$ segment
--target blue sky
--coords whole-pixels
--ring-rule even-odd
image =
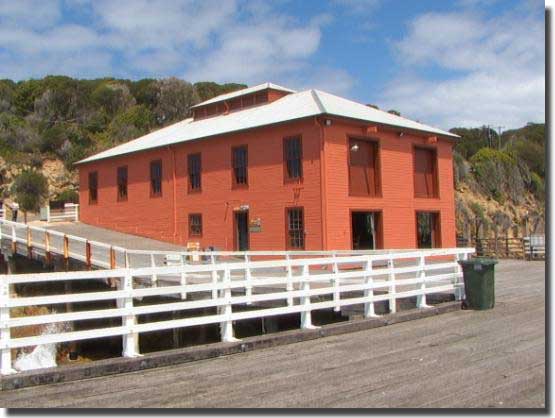
[[[24,79],[52,74],[63,74],[81,78],[109,76],[131,78],[176,76],[191,81],[242,82],[250,85],[268,81],[299,89],[317,88],[387,109],[396,108],[405,116],[444,128],[489,124],[515,128],[530,121],[543,122],[545,115],[544,3],[538,0],[328,0],[276,0],[272,2],[260,0],[150,0],[0,0],[0,78]]]

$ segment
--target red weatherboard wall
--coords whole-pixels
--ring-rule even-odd
[[[377,133],[366,133],[361,124],[349,123],[334,119],[331,126],[325,126],[325,171],[327,227],[327,247],[331,249],[337,248],[348,249],[352,248],[350,210],[373,210],[382,211],[383,239],[383,248],[413,248],[417,247],[416,236],[416,211],[440,211],[441,247],[456,247],[454,196],[452,162],[452,141],[440,139],[434,144],[427,143],[427,137],[411,135],[406,132],[402,138],[395,132],[380,129]],[[375,139],[379,141],[379,161],[382,197],[349,197],[348,170],[348,135]],[[413,176],[413,145],[422,145],[437,149],[438,163],[439,198],[415,198]]]
[[[214,246],[219,249],[234,250],[233,209],[249,204],[249,218],[261,218],[262,232],[250,233],[250,249],[255,250],[276,250],[285,248],[285,207],[304,206],[306,250],[325,249],[350,249],[352,245],[350,210],[382,210],[383,248],[416,248],[416,210],[439,211],[442,247],[456,247],[452,158],[452,142],[441,138],[435,143],[428,143],[427,136],[405,134],[402,138],[395,132],[382,129],[368,135],[361,125],[334,118],[331,126],[320,128],[313,117],[304,120],[206,139],[95,162],[80,166],[81,220],[86,223],[184,245],[189,241],[200,242],[201,247]],[[363,134],[379,140],[379,160],[382,197],[350,197],[348,191],[348,136],[353,135],[359,137]],[[413,176],[413,145],[428,146],[437,149],[438,163],[439,198],[415,198]],[[283,184],[283,137],[302,134],[304,180],[302,184]],[[240,145],[248,145],[248,190],[232,189],[231,148]],[[187,194],[187,154],[202,152],[202,193]],[[155,158],[163,161],[163,197],[150,198],[149,165]],[[116,171],[122,165],[128,165],[128,202],[117,202]],[[202,213],[203,237],[188,237],[188,217],[189,213]],[[88,171],[98,171],[98,204],[88,205]],[[176,223],[174,228],[173,161],[172,149],[175,154],[176,198]],[[323,168],[320,164],[322,134],[325,139]],[[324,185],[322,194],[321,184],[322,172]]]
[[[273,249],[277,250],[285,248],[285,206],[303,206],[306,226],[306,249],[318,249],[322,247],[322,240],[320,196],[320,129],[311,118],[300,121],[257,129],[173,146],[176,163],[176,189],[177,229],[174,237],[172,151],[167,148],[152,150],[111,159],[102,160],[80,166],[80,184],[81,220],[86,223],[157,239],[183,244],[189,241],[200,242],[202,247],[213,246],[219,249],[233,250],[233,209],[245,204],[250,206],[249,218],[261,218],[262,232],[250,234],[250,246],[252,250]],[[302,184],[283,184],[283,137],[302,134],[304,180]],[[249,186],[247,190],[232,189],[231,148],[240,145],[248,145],[248,174]],[[202,192],[187,194],[187,154],[202,152]],[[150,160],[163,159],[163,185],[162,197],[150,198],[149,168]],[[128,201],[117,202],[116,170],[121,165],[128,165]],[[188,217],[189,213],[201,213],[203,218],[203,236],[188,238]],[[98,170],[98,204],[88,205],[88,172]]]

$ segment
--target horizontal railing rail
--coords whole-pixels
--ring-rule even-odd
[[[51,209],[49,205],[46,208],[46,219],[48,223],[58,221],[79,221],[79,205],[72,203],[66,203],[62,209]]]
[[[0,275],[0,346],[1,358],[0,373],[7,374],[15,372],[12,366],[12,350],[24,347],[118,336],[123,339],[123,356],[132,357],[140,355],[138,336],[143,333],[213,324],[219,324],[221,340],[225,342],[235,341],[234,322],[290,314],[301,314],[300,326],[304,329],[313,328],[311,312],[323,309],[341,310],[345,306],[362,305],[365,318],[376,316],[375,303],[387,301],[390,312],[395,312],[398,299],[416,297],[417,308],[427,308],[427,295],[438,293],[453,293],[459,301],[463,294],[462,270],[457,261],[468,258],[475,250],[470,248],[416,250],[362,254],[347,252],[321,255],[318,251],[311,257],[296,258],[286,251],[283,259],[253,261],[248,255],[242,260],[231,262],[216,262],[212,253],[210,262],[203,264],[186,264],[55,273]],[[24,297],[15,297],[9,287],[24,284],[43,284],[61,282],[87,282],[100,280],[111,282],[116,286],[82,292],[67,292],[60,294],[36,294]],[[73,323],[72,330],[15,338],[11,334],[12,328],[53,324]],[[12,309],[43,305],[49,309],[49,314],[12,317]],[[66,304],[78,304],[84,302],[96,302],[97,309],[74,310],[70,312],[57,312],[58,306]],[[113,325],[98,323],[91,329],[77,329],[81,321],[104,320],[110,318],[121,318],[121,323]],[[165,320],[153,319],[143,316],[164,312],[180,312],[184,317]],[[277,252],[249,252],[268,254]]]
[[[0,242],[9,241],[12,252],[31,256],[36,253],[50,259],[52,255],[59,255],[66,259],[72,258],[82,262],[90,267],[109,268],[113,269],[120,268],[159,267],[169,265],[180,265],[204,263],[251,261],[255,259],[289,259],[315,257],[329,257],[353,255],[383,255],[394,254],[398,258],[403,254],[408,255],[415,250],[405,249],[371,250],[283,251],[198,251],[194,250],[174,251],[135,250],[84,238],[41,227],[0,219]],[[423,252],[436,250],[423,250]]]

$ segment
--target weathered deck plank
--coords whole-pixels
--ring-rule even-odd
[[[540,262],[503,261],[498,265],[496,309],[488,311],[461,311],[376,329],[175,366],[127,374],[0,393],[0,406],[13,407],[282,407],[545,407],[545,299],[544,264]]]

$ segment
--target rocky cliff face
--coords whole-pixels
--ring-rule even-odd
[[[45,176],[48,181],[49,195],[49,200],[55,200],[58,195],[64,191],[69,190],[78,190],[78,175],[77,171],[68,171],[61,160],[48,158],[42,161],[42,166],[36,169]],[[4,158],[0,157],[0,183],[2,198],[10,197],[10,189],[16,177],[23,171],[31,168],[30,164],[20,164],[7,162]]]

